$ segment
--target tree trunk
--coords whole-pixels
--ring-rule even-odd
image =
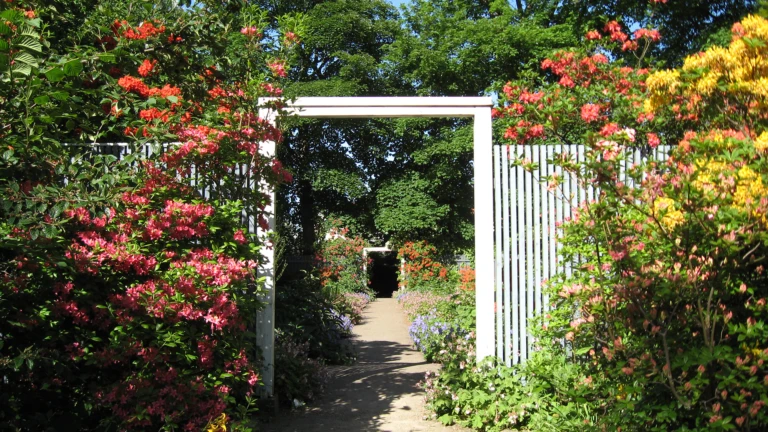
[[[300,218],[302,230],[302,254],[307,255],[314,255],[316,238],[315,227],[315,221],[316,217],[315,213],[314,196],[311,182],[306,179],[300,180],[299,195]]]

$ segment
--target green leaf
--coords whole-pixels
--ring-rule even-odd
[[[66,75],[65,73],[61,68],[55,67],[45,72],[45,75],[48,80],[52,82],[57,82],[62,80]]]
[[[103,54],[99,54],[99,60],[106,63],[115,63],[116,61],[116,57],[114,54],[104,53]]]
[[[69,94],[65,91],[58,91],[51,93],[51,96],[60,101],[65,101],[69,98]]]
[[[177,96],[170,95],[169,97],[168,95],[166,99],[170,102],[174,104],[177,103],[178,103],[178,98]]]
[[[83,64],[78,60],[73,60],[68,62],[64,66],[64,71],[66,75],[71,77],[76,76],[83,70]]]
[[[3,39],[0,39],[0,51],[8,51],[10,47],[7,41]]]
[[[14,370],[19,370],[24,361],[24,358],[20,356],[19,356],[15,358],[14,358],[13,362],[14,368]]]
[[[31,74],[31,70],[32,70],[31,66],[24,64],[16,64],[11,68],[12,74],[19,74],[23,75],[28,76]]]
[[[30,36],[22,36],[14,39],[13,44],[14,46],[23,48],[38,53],[42,53],[42,45],[39,41],[34,38]]]
[[[13,9],[8,9],[0,12],[0,17],[3,21],[20,22],[24,17],[20,11]]]
[[[34,98],[34,102],[39,105],[46,104],[50,101],[50,99],[47,95],[44,95]]]
[[[13,60],[16,64],[21,63],[31,66],[37,66],[38,60],[32,55],[26,52],[21,52],[13,56]]]

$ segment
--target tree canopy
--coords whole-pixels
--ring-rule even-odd
[[[367,96],[372,95],[471,96],[495,94],[498,83],[512,79],[536,77],[545,82],[554,78],[541,69],[541,61],[556,50],[579,48],[590,29],[602,29],[610,20],[617,20],[632,30],[642,28],[659,28],[663,41],[646,56],[651,61],[675,65],[683,56],[708,44],[728,42],[721,37],[735,20],[756,8],[756,1],[712,0],[689,5],[681,2],[601,0],[595,1],[413,0],[398,11],[384,0],[291,2],[263,1],[262,5],[275,15],[290,12],[305,12],[305,38],[298,55],[297,65],[288,72],[293,83],[286,87],[287,96]],[[447,250],[472,248],[472,126],[462,119],[322,120],[291,120],[281,158],[297,178],[281,192],[284,204],[281,216],[287,223],[285,228],[300,239],[294,250],[310,254],[323,217],[333,216],[344,220],[353,230],[367,238],[380,241],[419,238],[429,240]],[[635,60],[630,54],[619,49],[611,54],[618,59]]]

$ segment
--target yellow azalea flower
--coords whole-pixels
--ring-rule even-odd
[[[227,419],[226,413],[222,413],[221,415],[209,423],[206,428],[204,432],[225,432],[227,431],[226,427]]]
[[[670,96],[676,92],[680,84],[680,74],[679,70],[662,70],[652,74],[647,78],[646,83],[650,96],[650,98],[645,101],[644,106],[646,112],[652,112],[669,102]]]
[[[768,150],[768,132],[764,132],[759,136],[758,136],[754,142],[754,146],[756,150],[760,153],[765,154]]]
[[[764,19],[758,16],[754,15],[749,15],[740,22],[745,32],[747,37],[768,40],[768,22]]]
[[[679,85],[680,73],[678,70],[662,70],[653,73],[646,79],[647,88],[651,91],[657,92],[658,91],[665,91],[674,92]]]
[[[752,93],[756,95],[764,98],[768,98],[768,78],[763,77],[757,80],[751,82],[752,84]]]
[[[646,111],[652,111],[666,104],[679,88],[684,88],[683,94],[690,97],[695,95],[710,96],[718,89],[718,83],[724,83],[727,94],[754,95],[758,106],[768,105],[768,52],[768,20],[757,16],[747,16],[738,26],[739,30],[734,32],[734,39],[728,47],[712,47],[703,52],[692,55],[686,58],[681,70],[685,72],[704,70],[701,75],[682,86],[680,82],[680,75],[672,71],[661,71],[649,76],[646,82],[649,92],[649,100],[645,105]],[[749,43],[749,39],[764,43],[762,47]]]
[[[748,166],[744,165],[738,170],[738,181],[736,185],[736,190],[733,197],[735,207],[745,211],[747,207],[753,207],[762,197],[766,196],[766,189],[762,181],[762,177],[756,173]]]
[[[695,87],[698,92],[703,95],[710,95],[716,88],[718,83],[719,73],[709,72],[704,75],[698,82]]]
[[[682,224],[685,220],[683,212],[675,208],[675,201],[669,198],[663,197],[661,198],[655,199],[653,213],[656,217],[661,216],[661,224],[671,231],[673,229],[678,225]]]

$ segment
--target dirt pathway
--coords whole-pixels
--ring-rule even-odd
[[[422,420],[426,414],[423,405],[423,392],[416,386],[427,370],[436,370],[438,366],[425,362],[423,355],[411,347],[406,320],[393,298],[381,298],[369,305],[365,313],[364,322],[354,328],[356,348],[359,354],[357,363],[351,366],[333,367],[327,391],[321,401],[301,411],[284,412],[276,422],[265,426],[264,430],[278,432],[332,431],[376,431],[399,432],[432,431],[460,431],[465,429],[453,427],[444,427],[439,422]]]

